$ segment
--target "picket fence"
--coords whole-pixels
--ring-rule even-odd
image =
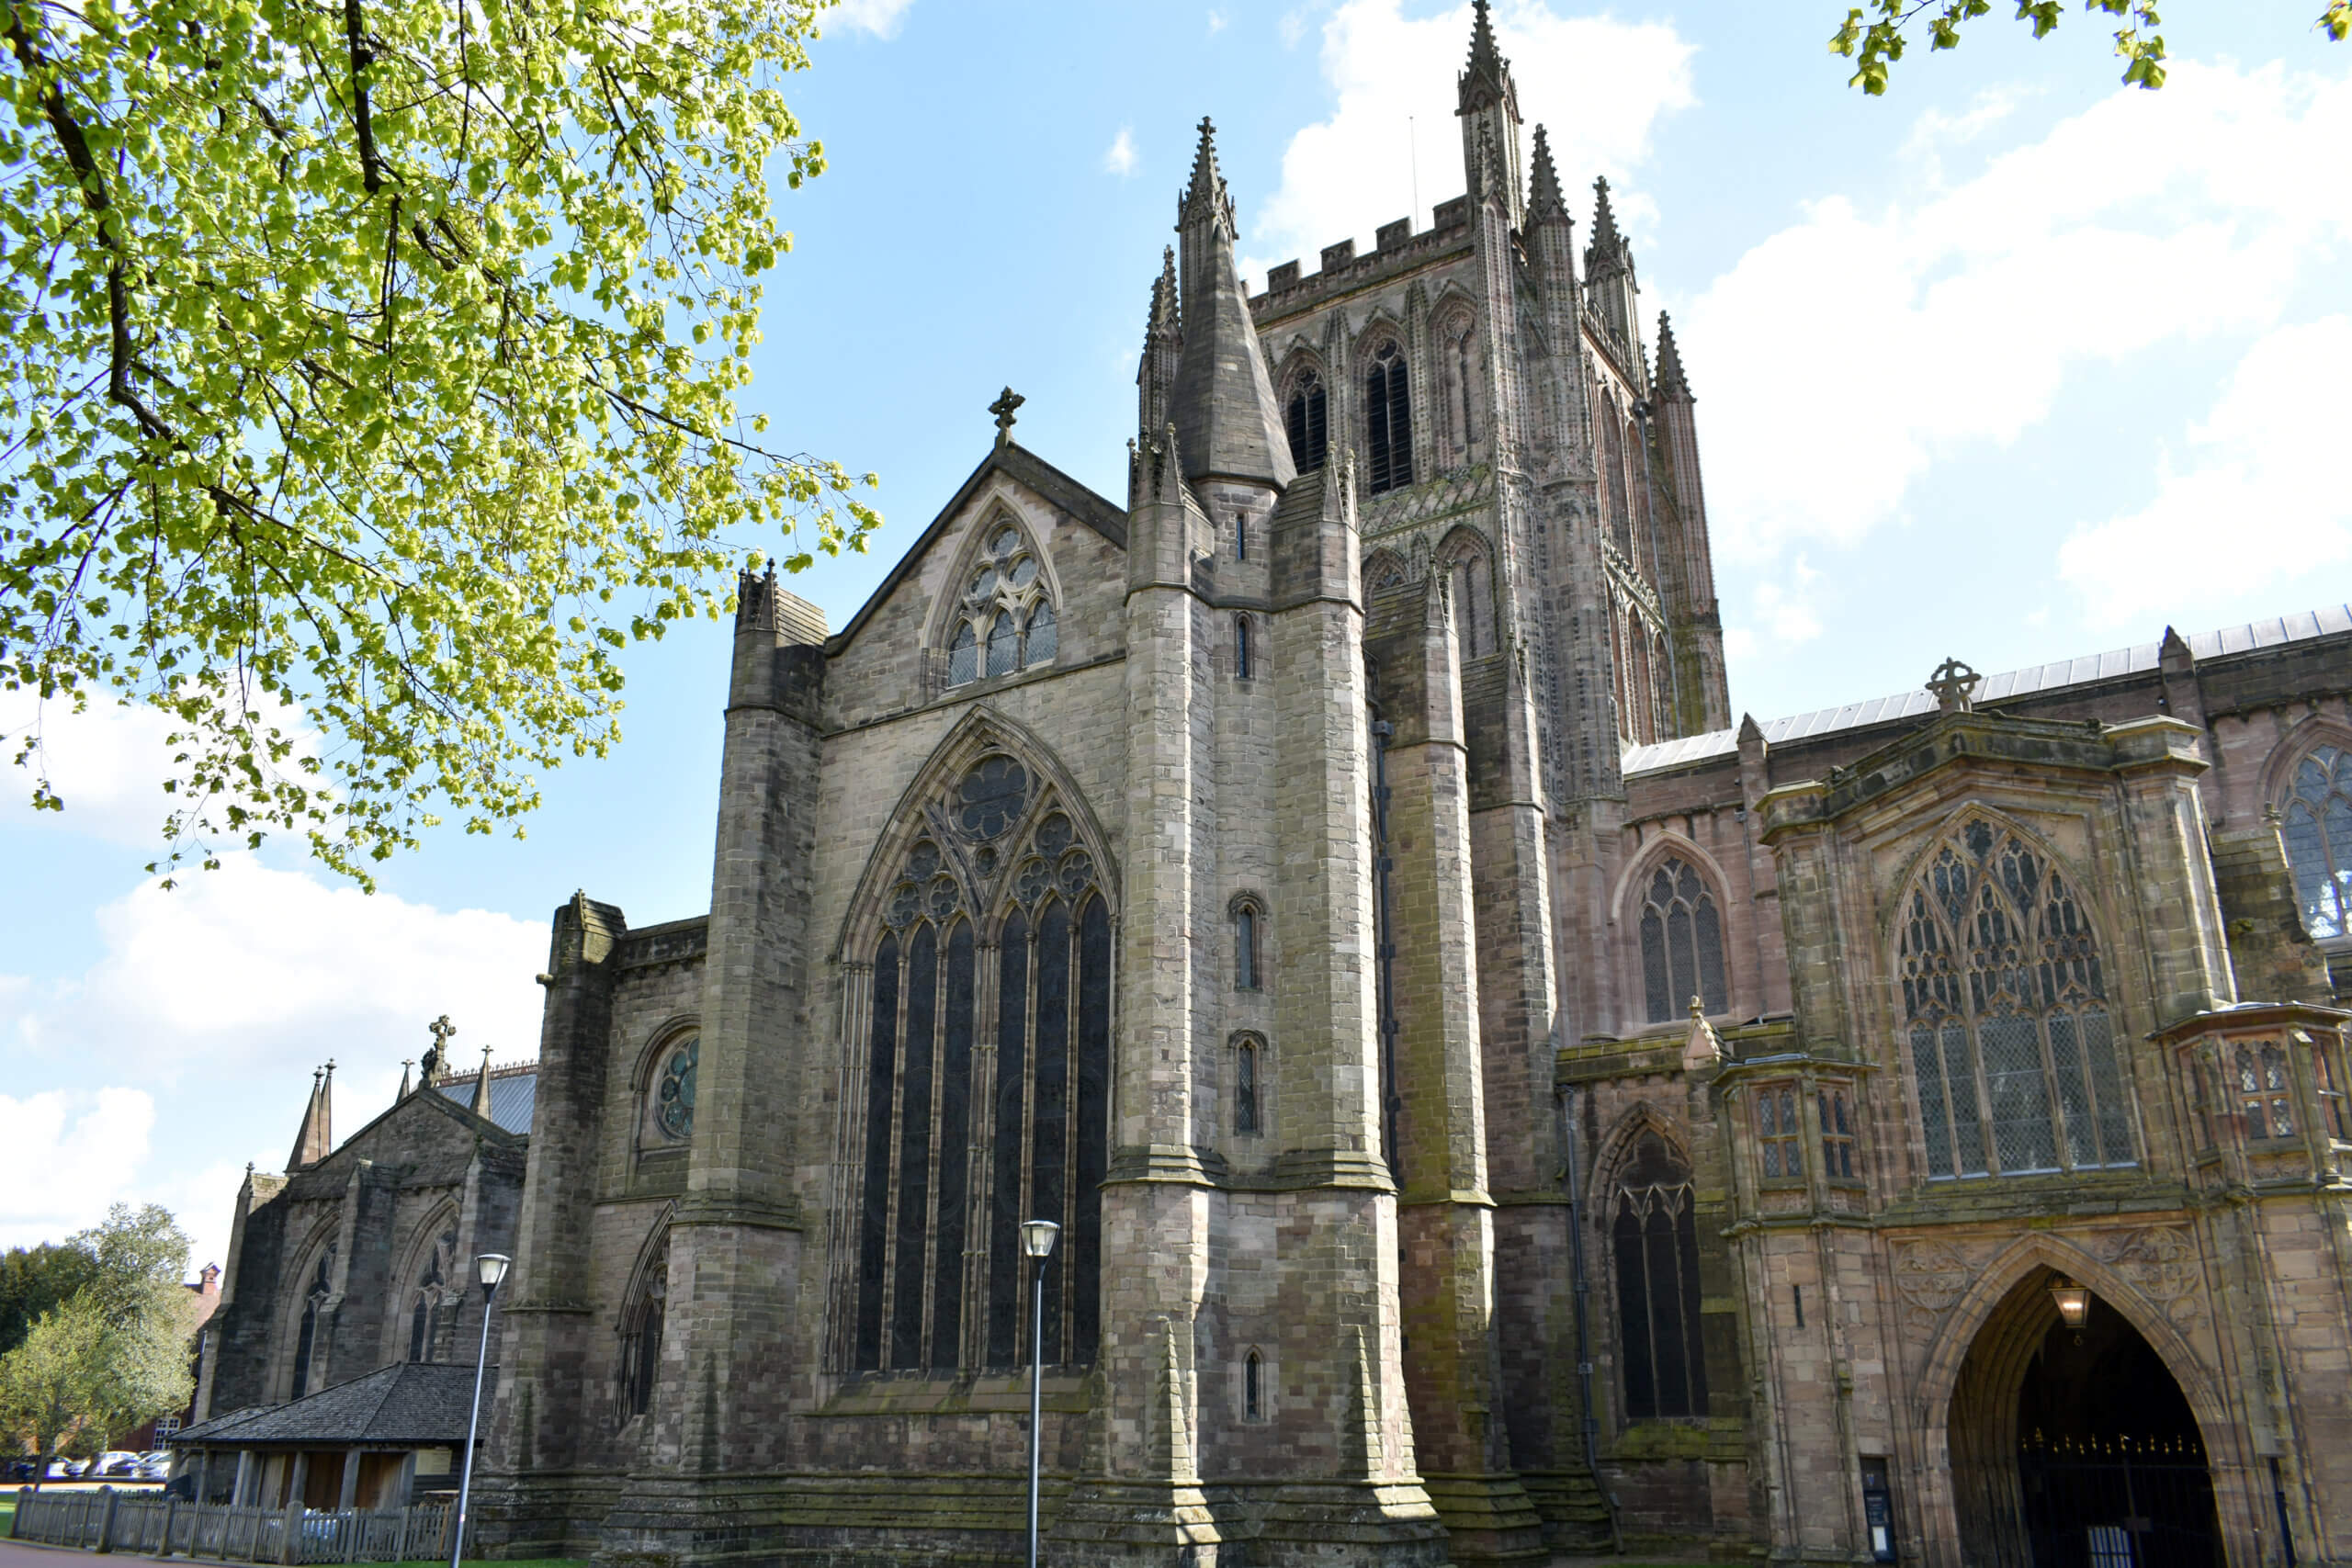
[[[308,1509],[298,1504],[281,1508],[203,1504],[106,1489],[73,1494],[40,1494],[25,1487],[18,1491],[12,1532],[13,1539],[153,1557],[186,1556],[258,1563],[296,1564],[390,1562],[447,1558],[453,1505],[430,1502],[390,1509]]]

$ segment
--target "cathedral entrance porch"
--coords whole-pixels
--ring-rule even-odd
[[[2051,1286],[2061,1277],[2039,1266],[2018,1278],[1990,1313],[1970,1346],[1951,1400],[1948,1431],[1961,1562],[2006,1568],[2215,1568],[2225,1561],[2204,1433],[2186,1394],[2163,1357],[2123,1312],[2091,1292],[2079,1326],[2062,1317]]]

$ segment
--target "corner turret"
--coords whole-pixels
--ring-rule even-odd
[[[313,1086],[287,1168],[289,1174],[314,1166],[326,1157],[333,1150],[331,1114],[333,1061],[314,1070]]]
[[[1180,205],[1182,346],[1177,362],[1171,417],[1187,480],[1218,479],[1281,491],[1296,477],[1253,320],[1233,254],[1232,203],[1216,167],[1211,121],[1204,117],[1193,175]]]
[[[1143,353],[1137,374],[1138,396],[1138,428],[1147,440],[1162,431],[1170,422],[1182,336],[1179,321],[1179,295],[1174,249],[1164,247],[1162,271],[1153,283]]]
[[[1630,243],[1618,229],[1605,176],[1594,181],[1596,204],[1592,235],[1583,256],[1587,296],[1605,327],[1622,341],[1631,367],[1643,360],[1639,329],[1638,287]]]

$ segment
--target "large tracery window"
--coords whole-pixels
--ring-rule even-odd
[[[1705,1415],[1706,1383],[1700,1320],[1701,1305],[1693,1190],[1690,1170],[1655,1133],[1645,1133],[1619,1182],[1612,1235],[1625,1416],[1630,1420]]]
[[[1316,372],[1309,368],[1299,378],[1287,401],[1285,410],[1286,434],[1295,470],[1304,472],[1323,468],[1328,457],[1328,393]]]
[[[979,562],[964,588],[960,615],[949,642],[947,682],[952,688],[986,676],[998,677],[1051,663],[1057,653],[1057,625],[1036,557],[1018,527],[1007,521],[993,525],[986,536]]]
[[[321,1255],[305,1295],[305,1303],[299,1325],[292,1370],[290,1398],[300,1398],[308,1393],[322,1318],[333,1293],[333,1274],[337,1254],[336,1245],[330,1243]]]
[[[1407,365],[1395,342],[1385,343],[1374,355],[1365,381],[1369,493],[1377,494],[1413,483],[1410,400]]]
[[[2322,745],[2301,761],[2293,774],[2291,792],[2282,811],[2285,847],[2308,934],[2317,942],[2352,938],[2352,750]]]
[[[1681,1015],[1694,998],[1710,1015],[1728,1010],[1721,919],[1715,902],[1696,869],[1681,857],[1668,857],[1650,875],[1638,923],[1647,1016],[1650,1022],[1668,1021]]]
[[[622,1402],[624,1418],[644,1415],[650,1407],[659,1379],[668,1284],[668,1255],[666,1237],[660,1252],[648,1266],[623,1322]]]
[[[2015,835],[1981,819],[1970,822],[1934,855],[1904,909],[1898,953],[1904,1011],[1931,1179],[2129,1166],[2136,1164],[2097,938],[2076,896],[2053,866]]]
[[[1106,1168],[1111,985],[1111,919],[1096,865],[1066,811],[1047,809],[1022,842],[1016,832],[1032,806],[1034,779],[1016,758],[996,754],[970,768],[935,817],[955,844],[926,835],[910,849],[873,959],[853,1366],[859,1371],[958,1371],[1023,1365],[1031,1351],[1020,1223],[1041,1217],[1061,1223],[1065,1238],[1046,1269],[1045,1360],[1060,1366],[1091,1364],[1099,1340],[1100,1187]],[[993,981],[993,1077],[979,1043],[984,976]]]

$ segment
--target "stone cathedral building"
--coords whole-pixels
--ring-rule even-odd
[[[1008,393],[995,444],[862,610],[837,632],[767,577],[741,586],[708,914],[644,928],[583,894],[557,911],[526,1136],[462,1089],[410,1097],[339,1151],[318,1144],[241,1197],[239,1254],[206,1382],[209,1412],[294,1399],[396,1359],[468,1359],[481,1296],[447,1284],[471,1251],[507,1246],[481,1524],[498,1552],[628,1562],[1012,1562],[1022,1547],[1030,1358],[1043,1357],[1046,1551],[1056,1563],[1439,1565],[1620,1551],[1961,1564],[2352,1562],[2352,1131],[2343,991],[2352,987],[2352,618],[2341,608],[1985,679],[1953,661],[1907,694],[1761,725],[1729,707],[1691,383],[1666,321],[1649,337],[1604,185],[1580,243],[1542,129],[1529,141],[1482,4],[1459,88],[1467,194],[1244,291],[1208,122],[1148,311],[1127,494],[1101,497],[1019,444]],[[1018,1224],[1060,1222],[1035,1345]]]

